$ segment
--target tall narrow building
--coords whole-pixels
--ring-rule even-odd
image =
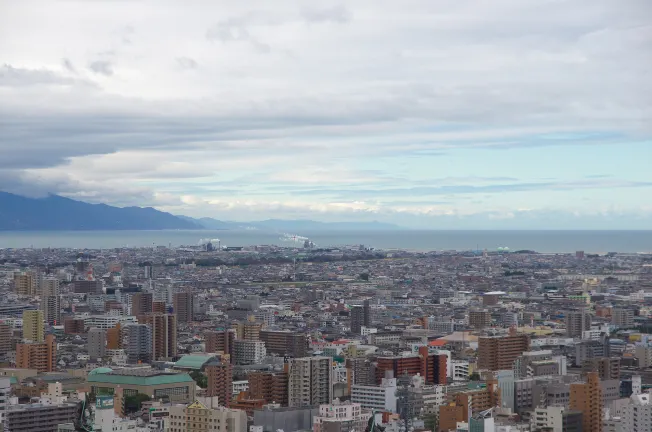
[[[153,312],[153,294],[151,293],[141,292],[133,294],[132,299],[131,315],[136,316]]]
[[[106,345],[107,339],[106,334],[106,330],[97,328],[91,328],[88,333],[88,353],[92,360],[96,360],[104,357],[106,353]]]
[[[49,325],[61,325],[61,312],[59,281],[54,278],[44,278],[41,282],[41,303],[40,308],[43,312],[44,316],[44,321]]]
[[[584,331],[590,330],[591,326],[592,317],[590,313],[584,310],[578,311],[568,311],[565,318],[566,324],[566,332],[567,336],[572,337],[581,337]]]
[[[232,394],[233,367],[230,363],[217,360],[213,360],[205,365],[205,372],[207,375],[208,387],[207,385],[206,395],[210,397],[218,396],[218,404],[227,407],[230,405]]]
[[[597,372],[591,372],[587,374],[587,378],[585,383],[574,383],[570,384],[570,409],[582,412],[582,428],[583,432],[602,432],[603,428],[602,403],[602,388],[599,377]]]
[[[44,315],[42,310],[27,310],[23,312],[23,339],[30,342],[40,343],[44,341]]]
[[[139,323],[148,325],[151,329],[152,343],[152,352],[153,360],[176,358],[177,352],[177,333],[176,316],[172,314],[150,314],[146,315],[140,315],[138,318]]]
[[[289,365],[288,388],[288,403],[290,407],[298,407],[325,404],[331,403],[333,392],[332,386],[333,382],[332,377],[332,359],[329,357],[317,357],[308,357],[291,359]]]
[[[205,352],[210,353],[220,353],[232,355],[234,341],[236,332],[232,330],[223,330],[210,331],[204,332],[205,348]]]
[[[351,332],[355,334],[361,334],[361,330],[364,323],[364,308],[361,306],[353,306],[350,310],[350,319],[351,325],[350,323]]]
[[[173,294],[173,302],[174,312],[177,316],[177,322],[182,323],[192,322],[194,319],[194,299],[191,289],[186,291]]]
[[[129,324],[124,327],[124,334],[123,347],[127,355],[127,362],[130,364],[147,363],[151,363],[152,359],[152,349],[153,345],[152,338],[152,329],[147,324]]]

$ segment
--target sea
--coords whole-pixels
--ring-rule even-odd
[[[308,231],[293,233],[285,233],[257,230],[159,230],[154,231],[50,231],[32,232],[0,231],[0,249],[11,248],[49,248],[97,249],[164,246],[169,247],[196,246],[205,238],[224,246],[249,246],[256,245],[303,246],[304,239],[289,240],[287,234],[308,238],[318,247],[357,245],[379,249],[399,249],[417,251],[430,251],[455,250],[460,251],[487,250],[491,251],[508,247],[510,251],[523,250],[532,250],[543,253],[569,253],[581,250],[590,253],[618,252],[623,253],[652,253],[652,231],[570,231],[528,231],[508,230],[504,231],[462,230],[399,230],[367,231]]]

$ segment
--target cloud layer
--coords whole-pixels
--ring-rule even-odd
[[[546,0],[532,3],[515,0],[310,2],[283,0],[273,2],[193,2],[189,4],[161,0],[154,2],[12,2],[3,6],[0,22],[0,189],[25,194],[58,193],[75,198],[118,205],[149,205],[189,215],[233,219],[277,217],[311,217],[324,220],[375,219],[425,227],[467,217],[480,229],[498,219],[511,219],[528,226],[584,217],[603,221],[603,227],[649,227],[650,212],[639,197],[652,192],[649,162],[652,158],[652,82],[649,78],[652,54],[652,3],[646,0]]]

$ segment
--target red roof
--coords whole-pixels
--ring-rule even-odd
[[[448,341],[441,339],[435,339],[437,340],[433,340],[428,343],[429,346],[433,346],[440,347],[445,345],[449,342]]]

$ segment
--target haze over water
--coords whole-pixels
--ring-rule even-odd
[[[623,252],[652,252],[652,231],[451,231],[397,230],[391,231],[310,231],[291,233],[307,237],[319,247],[336,246],[359,244],[380,249],[405,249],[422,251],[457,250],[495,250],[499,247],[509,247],[512,251],[525,249],[548,253],[553,252],[572,252],[580,249],[588,253]],[[302,242],[295,243],[281,240],[282,233],[256,230],[173,230],[167,231],[74,231],[52,232],[0,232],[0,248],[43,248],[47,247],[64,248],[104,248],[131,247],[197,245],[201,238],[220,239],[223,246],[277,245],[284,246],[301,246]]]

